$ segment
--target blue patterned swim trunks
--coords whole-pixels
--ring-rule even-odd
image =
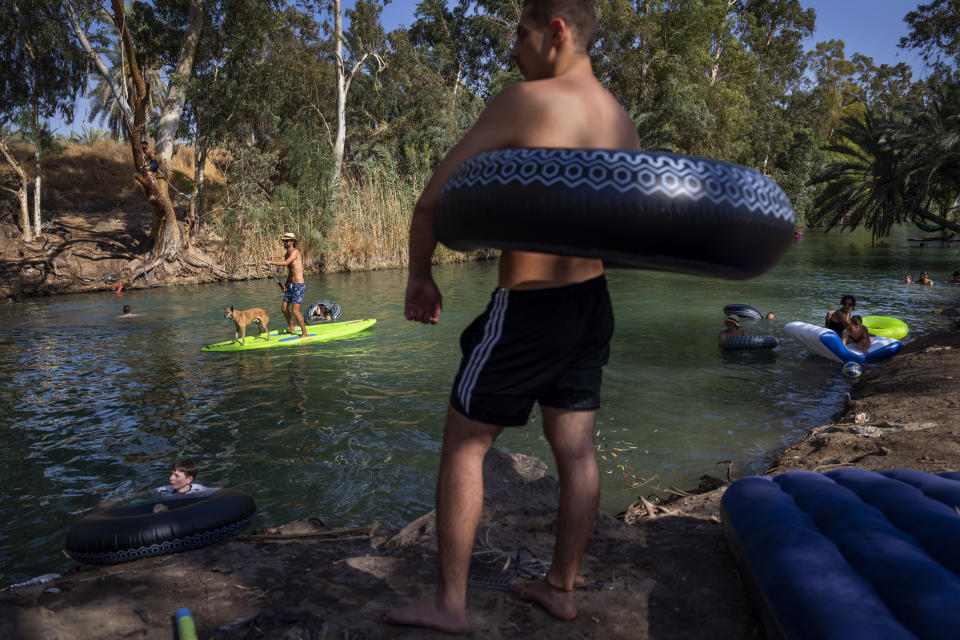
[[[283,299],[284,302],[288,302],[292,304],[301,304],[304,296],[306,286],[305,283],[294,283],[290,282],[287,286]]]

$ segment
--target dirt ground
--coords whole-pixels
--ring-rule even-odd
[[[397,533],[380,529],[325,530],[309,519],[190,552],[102,568],[79,568],[56,581],[0,592],[0,638],[170,638],[172,613],[181,606],[190,607],[203,639],[432,638],[443,634],[383,624],[384,612],[431,590],[436,558],[431,512]],[[556,503],[556,480],[544,475],[545,465],[535,458],[492,451],[486,463],[486,501],[471,573],[470,608],[471,638],[618,638],[670,640],[763,638],[764,633],[728,551],[719,518],[719,502],[725,488],[722,480],[703,477],[699,493],[657,505],[640,500],[618,515],[600,514],[582,570],[587,583],[577,593],[580,616],[566,623],[512,596],[505,588],[509,579],[533,574],[549,556]],[[956,382],[960,377],[960,329],[914,340],[896,357],[856,383],[845,411],[775,458],[770,474],[800,468],[822,471],[842,465],[876,469],[907,467],[931,471],[960,470],[960,417]]]

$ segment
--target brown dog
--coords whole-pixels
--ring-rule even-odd
[[[245,340],[246,327],[251,322],[256,322],[258,326],[258,332],[257,337],[260,338],[260,332],[261,326],[267,337],[263,339],[269,340],[269,334],[268,325],[269,317],[266,311],[261,308],[253,308],[245,310],[237,310],[232,306],[223,309],[224,317],[232,319],[235,325],[235,343],[239,340],[242,346]]]

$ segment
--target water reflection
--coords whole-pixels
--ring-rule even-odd
[[[431,508],[441,427],[449,389],[459,360],[458,333],[486,305],[495,279],[495,264],[446,265],[436,272],[445,297],[442,323],[428,328],[401,320],[404,270],[327,275],[308,278],[308,295],[338,300],[346,318],[377,317],[378,323],[363,333],[330,343],[241,353],[201,353],[200,346],[232,337],[233,327],[222,319],[223,306],[277,308],[280,300],[272,280],[127,292],[122,298],[107,293],[36,299],[0,308],[7,331],[0,335],[0,449],[9,470],[0,491],[0,571],[8,582],[68,567],[59,551],[70,524],[98,503],[165,483],[173,458],[188,454],[202,465],[198,480],[207,486],[237,486],[257,497],[260,523],[275,523],[316,514],[335,526],[381,522],[395,526]],[[728,282],[663,273],[617,270],[608,275],[617,321],[597,425],[606,509],[620,510],[639,493],[668,487],[692,487],[703,472],[722,476],[730,459],[737,474],[763,471],[773,451],[792,442],[840,409],[849,384],[835,364],[808,356],[782,332],[786,321],[818,322],[848,292],[856,295],[861,314],[898,316],[910,324],[912,337],[947,324],[930,310],[957,304],[960,288],[903,285],[903,275],[925,270],[939,283],[960,266],[958,248],[910,247],[902,237],[871,247],[868,235],[806,234],[771,273],[747,282]],[[777,315],[776,323],[744,322],[749,333],[776,335],[781,345],[771,352],[721,352],[716,344],[725,305],[738,301]],[[507,430],[499,443],[509,450],[549,457],[536,412],[529,428]],[[144,315],[131,321],[115,319],[125,302]]]

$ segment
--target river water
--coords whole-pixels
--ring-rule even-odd
[[[0,454],[5,462],[0,500],[0,585],[73,566],[60,552],[69,526],[99,503],[166,483],[172,461],[180,455],[197,459],[201,469],[196,481],[208,486],[233,486],[255,495],[258,505],[257,527],[315,515],[336,527],[380,522],[395,527],[431,509],[444,409],[459,357],[457,335],[486,304],[497,275],[494,262],[437,267],[434,273],[446,299],[440,325],[429,327],[404,321],[401,312],[405,270],[316,275],[308,278],[307,299],[331,298],[342,304],[345,319],[375,317],[379,323],[360,334],[332,342],[242,353],[203,353],[200,346],[232,337],[233,325],[222,317],[223,306],[268,308],[275,328],[280,326],[279,291],[272,280],[181,287],[32,299],[0,308]],[[791,319],[817,323],[847,292],[857,296],[859,314],[898,316],[911,326],[911,338],[947,325],[932,309],[960,300],[960,289],[945,283],[960,264],[960,248],[907,243],[908,228],[873,247],[868,234],[806,233],[774,270],[751,281],[726,281],[646,271],[617,270],[607,273],[617,321],[597,424],[597,444],[604,481],[602,507],[618,512],[639,495],[670,487],[690,488],[704,472],[723,477],[729,459],[737,476],[764,471],[776,450],[797,440],[840,409],[849,384],[837,364],[808,355],[782,331]],[[781,345],[773,352],[731,355],[717,351],[725,304],[737,302],[777,313],[775,323],[744,322],[749,333],[777,335]],[[530,428],[507,430],[498,443],[504,449],[550,458],[535,412]],[[933,288],[902,284],[903,275],[924,270],[939,284]],[[122,304],[130,304],[141,318],[117,320]]]

